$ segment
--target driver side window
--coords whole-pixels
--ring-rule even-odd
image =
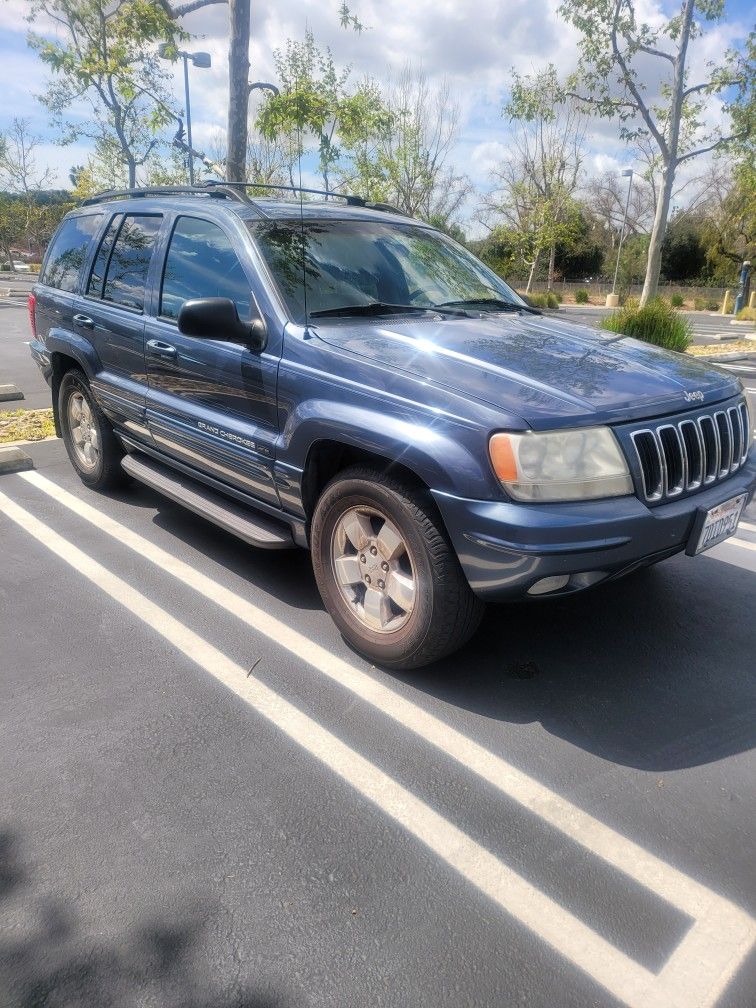
[[[240,320],[251,319],[251,293],[248,280],[237,255],[227,235],[217,224],[201,219],[182,216],[175,223],[165,263],[161,289],[160,316],[170,320],[176,320],[181,307],[187,299],[214,297],[230,298],[236,305]]]

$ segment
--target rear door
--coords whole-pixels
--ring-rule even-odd
[[[180,334],[177,325],[178,312],[185,300],[204,297],[227,297],[234,301],[241,319],[250,319],[257,279],[243,244],[233,231],[199,215],[187,214],[176,217],[167,246],[161,280],[146,333],[146,361],[149,385],[147,415],[151,436],[163,451],[184,463],[277,507],[280,502],[273,477],[274,444],[278,433],[276,392],[281,336],[270,332],[267,348],[260,353],[238,343],[201,339]]]
[[[39,282],[34,288],[36,303],[35,319],[39,337],[44,340],[51,331],[58,330],[64,335],[76,331],[73,319],[80,301],[78,293],[85,264],[89,258],[92,241],[103,221],[102,211],[66,218],[59,227],[46,254]]]
[[[144,344],[146,291],[148,287],[155,243],[162,223],[160,214],[116,213],[112,217],[102,237],[87,280],[86,295],[75,317],[76,328],[82,337],[92,342],[102,364],[102,370],[92,384],[99,403],[112,420],[139,437],[149,438],[145,422],[146,379]]]

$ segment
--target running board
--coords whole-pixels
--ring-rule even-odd
[[[271,549],[286,549],[295,547],[290,531],[285,525],[263,515],[255,513],[192,479],[141,454],[126,454],[120,464],[127,474],[233,535],[258,548]]]

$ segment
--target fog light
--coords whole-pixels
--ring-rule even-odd
[[[557,576],[552,576],[541,579],[528,589],[528,595],[540,595],[557,591],[567,586],[570,579],[570,575],[559,575]]]

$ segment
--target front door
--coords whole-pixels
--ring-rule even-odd
[[[253,301],[252,282],[231,237],[215,222],[189,215],[176,218],[168,245],[155,315],[146,322],[146,363],[148,378],[147,420],[153,439],[163,452],[204,473],[271,504],[280,505],[273,477],[274,444],[278,432],[276,390],[279,359],[276,339],[269,350],[258,352],[236,343],[190,337],[178,332],[177,315],[185,300],[204,297],[227,297],[234,301],[241,319],[250,319]]]

